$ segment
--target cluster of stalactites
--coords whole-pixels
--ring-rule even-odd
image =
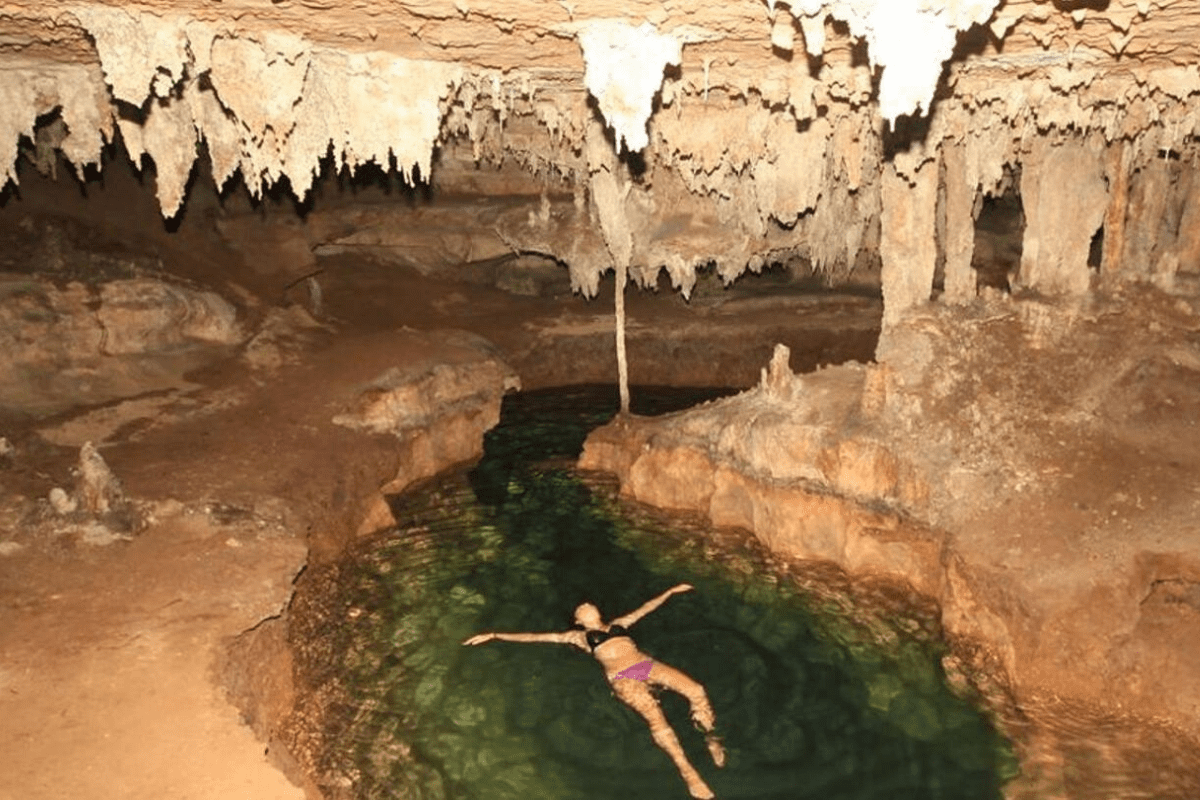
[[[144,153],[155,163],[159,202],[165,217],[177,213],[201,142],[206,146],[216,182],[221,185],[238,169],[254,194],[286,176],[299,197],[306,195],[326,156],[352,170],[366,161],[395,166],[406,176],[429,175],[432,150],[440,132],[443,102],[464,79],[464,70],[452,64],[404,59],[380,52],[352,54],[317,48],[295,35],[275,32],[249,33],[177,16],[137,12],[109,6],[79,6],[68,9],[94,40],[104,78],[88,67],[28,67],[6,70],[0,77],[0,149],[8,179],[16,180],[14,163],[19,135],[33,136],[35,119],[58,108],[68,130],[60,145],[65,156],[78,166],[98,162],[103,139],[112,140],[114,125],[119,128],[130,156],[138,163]],[[114,99],[139,110],[134,117],[117,113]]]
[[[252,192],[287,175],[298,196],[306,193],[322,159],[329,154],[350,170],[366,160],[395,165],[408,177],[415,170],[427,177],[446,101],[469,76],[463,68],[440,62],[414,61],[382,53],[347,54],[318,48],[294,34],[269,30],[256,32],[177,14],[158,14],[93,3],[62,7],[59,14],[78,22],[94,43],[110,97],[144,112],[134,121],[105,110],[105,91],[81,74],[53,75],[54,70],[9,71],[1,89],[7,101],[0,125],[0,156],[10,180],[18,136],[32,136],[34,119],[58,106],[68,127],[62,150],[77,165],[97,162],[101,137],[110,139],[116,121],[135,161],[146,153],[156,162],[162,211],[169,216],[177,211],[199,141],[206,143],[219,184],[239,168]],[[888,75],[880,90],[880,107],[886,119],[926,108],[957,31],[988,18],[997,0],[971,0],[954,4],[949,11],[911,0],[882,4],[872,0],[805,0],[786,6],[768,5],[777,32],[794,11],[811,53],[822,52],[826,18],[843,19],[856,37],[867,39],[875,61]],[[641,151],[649,142],[646,125],[667,66],[680,64],[683,46],[699,35],[685,26],[633,24],[620,20],[597,19],[571,25],[585,62],[583,81],[615,135],[617,146]],[[926,41],[920,49],[907,46],[913,40]]]
[[[629,229],[629,276],[651,286],[663,269],[686,295],[699,265],[714,263],[725,281],[775,260],[803,259],[835,277],[854,268],[862,252],[882,252],[891,309],[902,309],[929,296],[929,245],[907,246],[928,233],[946,270],[947,294],[953,299],[971,295],[971,226],[981,197],[997,192],[1007,169],[1022,166],[1021,190],[1034,210],[1024,277],[1043,288],[1078,292],[1086,276],[1057,262],[1076,259],[1081,232],[1073,232],[1067,254],[1051,241],[1060,184],[1072,187],[1081,227],[1118,228],[1119,174],[1154,173],[1157,154],[1180,154],[1200,129],[1200,71],[1187,66],[1120,72],[1069,54],[1045,58],[1019,81],[968,61],[951,67],[952,101],[877,96],[872,65],[853,62],[845,46],[826,42],[828,16],[847,21],[851,34],[868,40],[872,60],[895,78],[905,68],[881,32],[885,4],[849,1],[771,6],[769,34],[777,48],[791,49],[799,32],[809,53],[825,53],[818,74],[801,60],[762,64],[689,56],[686,35],[674,38],[647,25],[580,21],[571,31],[580,42],[586,73],[578,87],[530,70],[501,74],[375,52],[352,54],[315,47],[294,35],[235,31],[182,17],[158,16],[107,6],[77,6],[69,10],[95,41],[101,65],[28,65],[0,71],[0,162],[12,180],[19,137],[35,138],[38,161],[51,164],[55,148],[76,165],[97,163],[103,143],[119,128],[131,157],[151,156],[164,215],[177,212],[200,145],[206,148],[218,184],[239,171],[253,193],[286,177],[297,195],[304,196],[327,159],[347,170],[372,161],[427,179],[436,143],[459,137],[469,140],[476,160],[515,160],[534,172],[553,172],[577,184],[577,213],[560,231],[549,230],[550,214],[532,215],[525,232],[508,230],[514,246],[545,251],[569,264],[576,289],[594,295],[601,274],[613,266],[613,248],[596,231]],[[633,176],[618,162],[597,168],[585,144],[601,123],[611,129],[616,149],[641,150],[645,171]],[[908,138],[884,119],[902,106],[929,110],[922,135]],[[959,4],[960,17],[938,19],[951,32],[989,10],[986,2]],[[596,177],[618,183],[619,201],[595,202]],[[33,122],[57,107],[61,122],[38,135]],[[624,80],[620,62],[638,56],[637,81]],[[134,117],[115,113],[114,98],[139,110]],[[663,68],[678,63],[677,77],[663,79]],[[588,94],[597,98],[601,120],[588,107]]]

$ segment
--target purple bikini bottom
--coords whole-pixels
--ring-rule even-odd
[[[617,673],[616,678],[629,678],[642,681],[647,681],[653,664],[652,660],[645,660],[623,670]]]

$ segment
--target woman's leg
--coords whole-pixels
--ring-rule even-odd
[[[714,794],[687,758],[677,737],[645,682],[634,679],[615,679],[612,684],[616,696],[643,717],[648,724],[653,741],[672,759],[686,784],[690,794],[695,798],[715,798]]]
[[[691,717],[706,733],[706,743],[715,764],[719,767],[725,766],[725,752],[718,737],[713,732],[715,721],[715,715],[704,687],[692,678],[681,671],[655,660],[648,678],[648,682],[675,691],[687,699],[691,707]]]

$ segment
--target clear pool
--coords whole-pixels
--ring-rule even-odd
[[[461,640],[479,631],[559,631],[569,627],[574,606],[590,599],[607,618],[624,613],[677,582],[693,583],[697,591],[675,597],[632,629],[640,648],[705,684],[729,755],[725,769],[715,769],[681,697],[665,692],[660,699],[689,756],[719,797],[788,800],[802,798],[999,799],[1003,782],[1017,772],[1011,750],[972,702],[951,691],[940,666],[943,651],[935,607],[895,587],[855,585],[830,566],[778,564],[743,534],[711,531],[694,518],[674,517],[620,501],[606,479],[577,473],[571,466],[588,430],[612,416],[617,399],[610,390],[585,388],[511,396],[477,467],[394,499],[398,528],[358,549],[342,567],[339,588],[345,613],[340,681],[347,701],[326,745],[349,796],[360,798],[450,798],[466,800],[633,800],[689,796],[671,761],[652,743],[644,721],[612,696],[597,662],[569,646],[503,643],[463,648]],[[635,392],[644,414],[703,401],[704,392]]]

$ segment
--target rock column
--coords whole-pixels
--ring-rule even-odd
[[[1073,138],[1056,143],[1045,137],[1036,137],[1022,165],[1021,192],[1026,218],[1022,257],[1019,274],[1019,286],[1051,294],[1083,294],[1090,288],[1088,257],[1092,237],[1103,223],[1109,202],[1100,148]]]
[[[972,266],[975,233],[973,212],[976,189],[975,182],[968,173],[965,147],[958,143],[946,142],[942,149],[944,184],[944,212],[945,216],[944,241],[945,267],[944,299],[951,303],[967,303],[976,296],[976,274]]]
[[[885,327],[901,318],[907,309],[928,301],[931,295],[937,255],[936,238],[936,223],[938,168],[936,162],[927,162],[912,175],[911,181],[897,172],[893,164],[886,165],[882,179],[882,203],[880,252],[882,261],[881,279],[884,302],[883,323]]]
[[[619,165],[598,124],[594,122],[590,126],[586,142],[591,194],[604,239],[612,258],[616,274],[615,287],[615,329],[620,405],[622,413],[628,413],[630,406],[626,352],[624,295],[633,248],[632,234],[624,203],[629,188],[621,186],[616,175]]]

